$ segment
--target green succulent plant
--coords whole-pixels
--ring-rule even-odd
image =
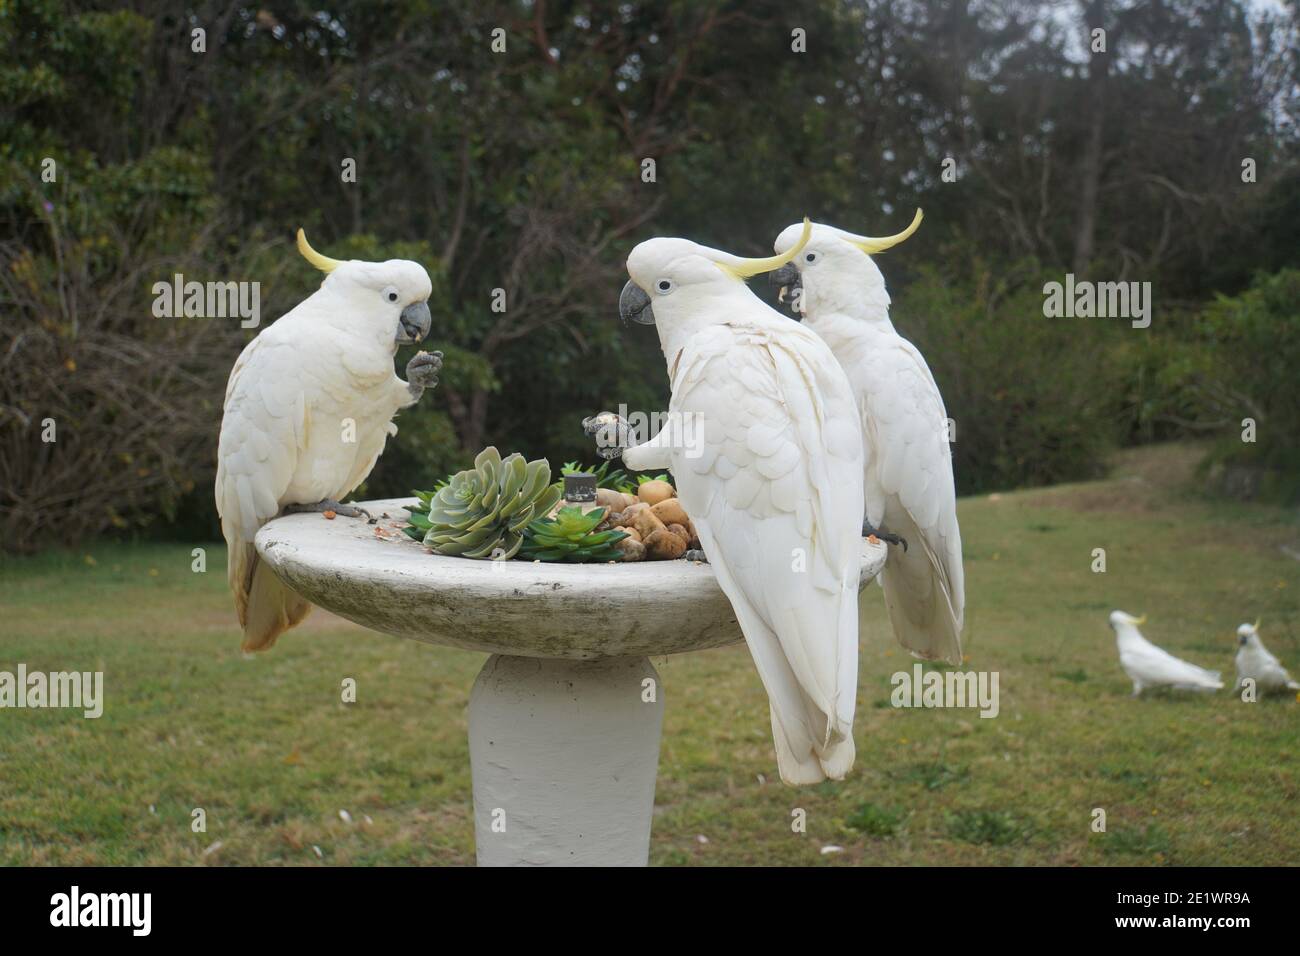
[[[403,532],[415,540],[422,542],[425,535],[431,527],[428,516],[431,500],[437,489],[444,487],[450,481],[450,476],[446,480],[439,482],[436,486],[435,491],[413,491],[419,500],[418,504],[408,507],[408,525],[403,528]]]
[[[496,448],[489,446],[476,457],[473,468],[458,472],[433,492],[415,492],[420,503],[410,509],[410,526],[403,530],[438,554],[480,558],[510,559],[520,550],[525,528],[537,517],[546,515],[562,497],[562,490],[552,483],[549,463],[544,458],[527,462],[517,452],[502,460]]]
[[[524,540],[520,553],[522,558],[546,561],[579,562],[605,562],[622,560],[622,553],[615,545],[629,534],[618,530],[594,531],[604,517],[606,509],[598,508],[584,514],[580,507],[570,506],[559,509],[554,518],[540,518],[529,524],[524,532]]]

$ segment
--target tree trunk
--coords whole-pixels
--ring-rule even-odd
[[[467,412],[460,434],[462,446],[469,454],[476,455],[484,446],[488,400],[488,392],[484,389],[476,388],[471,391]]]
[[[1080,277],[1089,273],[1094,252],[1098,196],[1101,176],[1102,151],[1106,105],[1105,96],[1112,48],[1113,32],[1107,29],[1106,52],[1092,52],[1092,33],[1096,28],[1106,29],[1105,0],[1089,0],[1083,10],[1090,53],[1087,84],[1090,108],[1081,172],[1080,195],[1074,243],[1073,272]]]

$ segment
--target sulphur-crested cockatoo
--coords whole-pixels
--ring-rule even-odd
[[[337,261],[315,252],[299,229],[298,246],[305,259],[327,274],[319,289],[255,337],[238,356],[227,385],[219,443],[215,498],[228,548],[228,571],[246,651],[268,649],[282,632],[300,622],[311,605],[285,587],[258,558],[253,542],[259,527],[285,510],[320,510],[353,517],[365,512],[341,503],[369,474],[390,435],[397,432],[392,420],[398,410],[416,403],[425,388],[436,385],[442,354],[420,352],[407,363],[405,383],[395,373],[392,361],[399,345],[421,341],[430,331],[430,279],[424,268],[412,261]]]
[[[1223,687],[1219,672],[1205,669],[1177,658],[1145,639],[1138,628],[1146,621],[1146,617],[1137,618],[1117,609],[1109,616],[1110,626],[1115,630],[1121,665],[1133,683],[1133,696],[1137,696],[1147,687],[1169,686],[1176,689],[1213,691]]]
[[[1237,677],[1237,690],[1241,689],[1247,679],[1253,680],[1257,689],[1263,692],[1300,691],[1300,683],[1293,680],[1277,658],[1264,647],[1258,633],[1259,620],[1252,624],[1243,622],[1237,630],[1239,646],[1235,658]]]
[[[861,447],[850,386],[824,342],[768,307],[749,290],[743,279],[780,266],[799,250],[764,259],[745,259],[677,238],[655,238],[639,244],[628,257],[629,280],[619,300],[622,318],[657,326],[672,389],[667,423],[653,439],[622,451],[624,464],[634,470],[671,469],[682,504],[693,521],[719,585],[730,600],[767,693],[780,775],[789,784],[808,784],[844,777],[855,759],[852,731],[857,679],[857,612],[862,494]]]
[[[769,277],[792,293],[791,304],[806,325],[828,344],[852,383],[864,444],[864,535],[877,535],[895,545],[880,576],[890,621],[897,640],[917,657],[960,663],[964,607],[964,577],[947,416],[940,392],[921,352],[895,331],[889,316],[890,296],[871,256],[903,241],[917,229],[922,217],[919,209],[911,225],[898,235],[882,238],[860,236],[815,223],[810,240],[794,259]],[[800,238],[801,226],[790,226],[774,242],[777,253],[788,252]]]

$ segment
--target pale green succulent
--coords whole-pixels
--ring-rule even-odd
[[[559,486],[551,484],[550,464],[544,459],[527,462],[517,452],[502,460],[496,448],[489,446],[478,455],[472,468],[457,473],[428,499],[427,522],[423,543],[437,554],[505,560],[514,556],[521,546],[524,530],[531,521],[548,513],[563,495]]]

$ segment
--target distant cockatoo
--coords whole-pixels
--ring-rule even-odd
[[[812,333],[782,318],[749,290],[743,279],[781,266],[803,246],[799,243],[783,256],[749,260],[676,238],[657,238],[640,243],[627,258],[629,280],[620,297],[621,317],[657,327],[672,386],[668,422],[651,441],[623,449],[631,440],[601,436],[607,458],[621,452],[625,466],[635,470],[671,469],[681,502],[692,519],[719,585],[731,602],[767,694],[780,776],[789,784],[809,784],[843,777],[854,761],[852,729],[857,683],[857,613],[862,495],[861,440],[853,414],[852,389],[826,345]],[[587,421],[592,433],[615,416],[605,413]]]
[[[1237,677],[1237,690],[1241,689],[1246,679],[1253,679],[1257,688],[1262,692],[1279,691],[1300,691],[1300,683],[1293,680],[1274,655],[1265,648],[1258,634],[1259,620],[1253,624],[1242,623],[1237,630],[1239,646],[1235,658]]]
[[[285,587],[259,559],[253,543],[259,527],[284,511],[332,511],[351,518],[366,513],[341,502],[369,475],[389,436],[396,433],[394,413],[417,402],[424,389],[436,385],[442,361],[441,353],[420,352],[406,364],[407,382],[395,375],[393,359],[399,345],[419,342],[430,332],[430,276],[414,261],[337,261],[315,252],[299,229],[298,248],[309,263],[327,274],[319,289],[249,342],[236,361],[227,385],[219,443],[215,498],[228,548],[228,573],[246,651],[268,649],[282,632],[303,620],[311,604]]]
[[[1177,689],[1214,691],[1223,687],[1219,671],[1210,671],[1177,658],[1145,639],[1137,628],[1146,621],[1146,617],[1136,618],[1122,611],[1111,612],[1109,621],[1116,634],[1121,666],[1133,683],[1133,696],[1137,696],[1147,687],[1169,686]]]
[[[892,628],[899,643],[919,658],[960,663],[965,596],[964,577],[947,413],[939,390],[922,354],[896,331],[889,317],[890,300],[881,273],[870,257],[905,240],[918,228],[923,214],[918,210],[909,228],[885,239],[860,236],[815,223],[810,240],[790,263],[773,272],[769,280],[791,294],[791,304],[806,325],[827,343],[852,384],[864,445],[864,536],[875,535],[895,545],[880,576]],[[793,225],[782,232],[774,244],[778,253],[788,252],[799,239],[801,227]]]

